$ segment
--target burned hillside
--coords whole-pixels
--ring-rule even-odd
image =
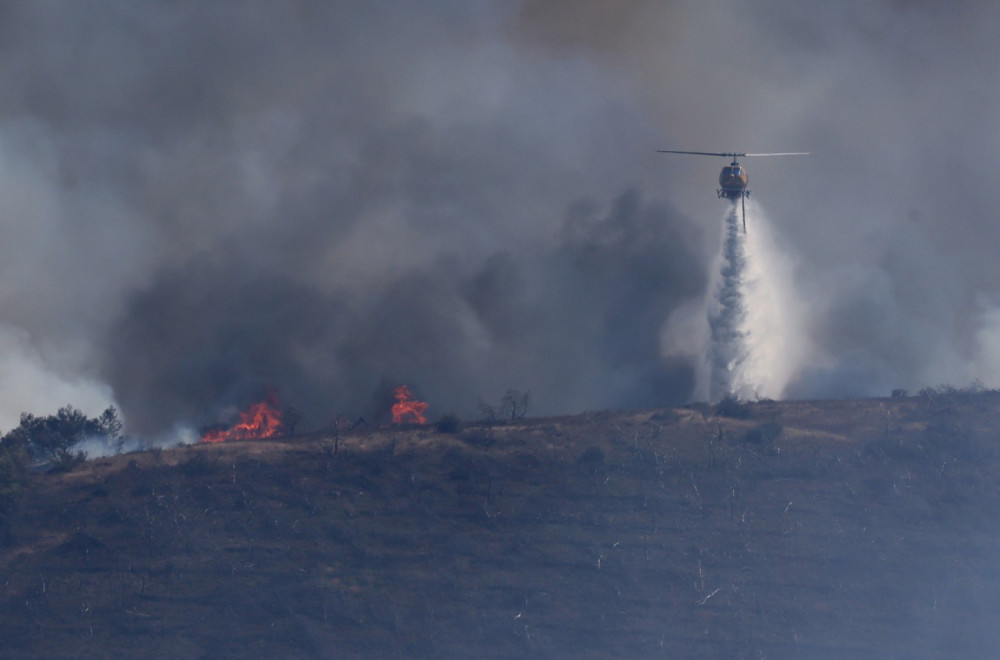
[[[1000,648],[989,613],[997,608],[998,458],[995,429],[1000,421],[1000,395],[928,391],[921,396],[859,401],[754,403],[735,409],[691,407],[464,425],[445,433],[417,425],[195,445],[88,461],[62,473],[29,475],[11,519],[9,538],[0,555],[0,623],[7,657],[472,657],[985,657]]]

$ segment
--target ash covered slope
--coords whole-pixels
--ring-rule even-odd
[[[33,476],[12,531],[14,542],[0,553],[0,628],[10,655],[114,657],[340,656],[603,657],[987,657],[1000,648],[993,621],[998,603],[996,541],[1000,460],[993,437],[1000,418],[998,394],[930,394],[922,397],[865,401],[762,403],[729,409],[730,418],[695,408],[531,420],[505,426],[473,426],[444,436],[425,428],[396,428],[349,436],[197,446],[89,462],[67,474]]]

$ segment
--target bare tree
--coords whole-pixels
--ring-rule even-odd
[[[522,393],[514,389],[509,389],[504,395],[501,401],[500,412],[500,416],[504,418],[515,419],[521,418],[526,415],[530,399],[530,391],[526,391]]]

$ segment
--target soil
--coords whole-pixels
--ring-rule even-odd
[[[155,450],[84,462],[68,472],[31,475],[0,556],[0,656],[7,658],[374,658],[873,658],[998,657],[1000,597],[1000,455],[997,451],[1000,394],[984,392],[854,401],[753,403],[721,415],[703,406],[468,425],[452,434],[417,425]]]

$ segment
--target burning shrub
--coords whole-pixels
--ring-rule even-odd
[[[427,420],[424,414],[429,406],[429,404],[414,399],[409,389],[406,385],[402,385],[395,389],[394,395],[396,402],[392,407],[393,424],[400,424],[411,423],[418,424],[426,424]]]
[[[216,443],[236,440],[259,439],[274,437],[282,435],[285,429],[278,406],[276,395],[269,392],[264,399],[249,406],[247,410],[239,412],[239,421],[228,429],[218,428],[210,430],[201,437],[201,443]]]

